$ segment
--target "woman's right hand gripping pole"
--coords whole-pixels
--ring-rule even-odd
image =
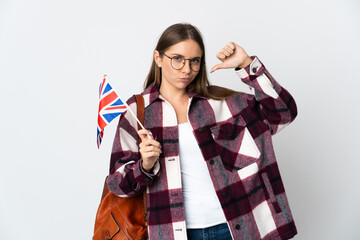
[[[154,139],[152,133],[146,129],[142,129],[138,131],[139,138],[140,137],[141,138],[141,142],[139,146],[139,150],[141,155],[142,161],[141,165],[144,171],[149,172],[151,171],[159,157],[162,152],[160,143]]]

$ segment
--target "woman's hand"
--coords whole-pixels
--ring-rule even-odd
[[[230,42],[216,54],[217,58],[223,62],[212,67],[211,72],[220,69],[235,68],[240,67],[238,68],[243,68],[250,64],[252,60],[247,54],[242,47],[233,42]]]
[[[138,130],[138,134],[142,141],[139,146],[142,160],[142,167],[145,171],[149,172],[153,167],[156,162],[162,151],[161,150],[160,143],[153,139],[152,133],[145,129]]]

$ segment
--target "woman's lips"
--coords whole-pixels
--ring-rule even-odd
[[[189,78],[180,78],[180,80],[184,82],[187,82],[191,79]]]

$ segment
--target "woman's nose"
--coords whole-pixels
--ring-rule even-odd
[[[191,65],[190,60],[185,60],[185,64],[183,68],[183,71],[188,73],[191,72]]]

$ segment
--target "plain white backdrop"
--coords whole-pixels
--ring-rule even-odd
[[[230,41],[236,42],[251,55],[257,55],[277,81],[292,94],[298,104],[298,116],[294,122],[274,137],[274,144],[280,169],[298,230],[297,240],[360,240],[359,173],[360,159],[357,151],[360,147],[358,119],[360,115],[358,103],[360,48],[360,2],[355,0],[301,1],[278,0],[230,1],[90,1],[0,0],[0,102],[1,106],[0,179],[0,239],[90,239],[105,177],[108,171],[110,153],[116,125],[116,121],[105,129],[105,136],[100,151],[96,146],[98,87],[103,75],[107,74],[113,86],[122,98],[127,99],[133,94],[141,92],[144,80],[149,70],[155,45],[163,30],[174,23],[189,22],[199,28],[205,40],[208,70],[217,63],[216,53]],[[220,70],[209,75],[211,83],[243,91],[248,91],[232,70]]]

